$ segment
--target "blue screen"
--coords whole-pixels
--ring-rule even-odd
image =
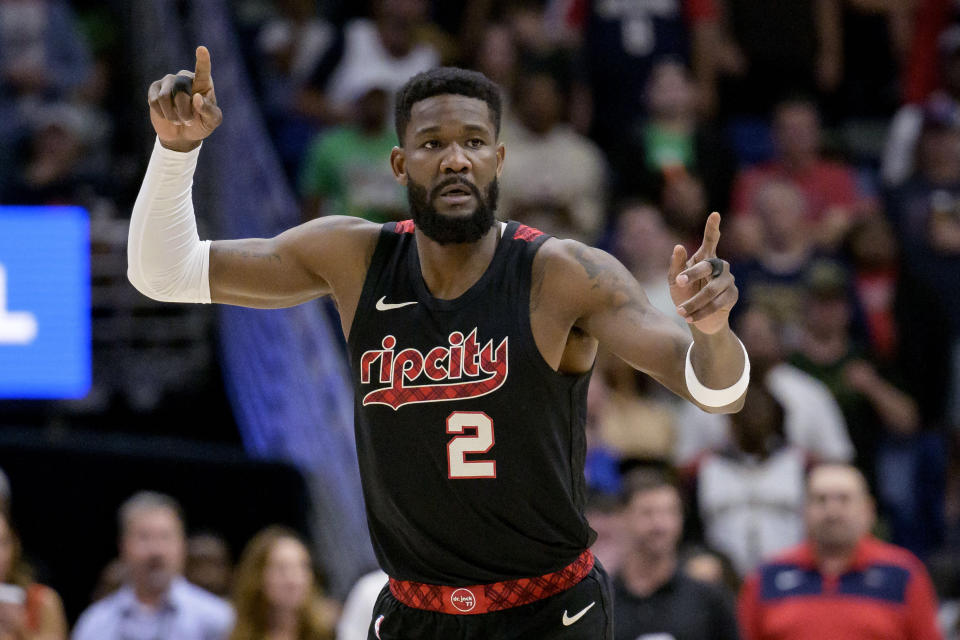
[[[87,211],[78,207],[40,207],[0,206],[0,398],[81,398],[90,390],[91,378],[90,276],[89,222]]]

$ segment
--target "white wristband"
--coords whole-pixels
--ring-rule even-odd
[[[740,398],[746,391],[749,384],[750,372],[750,364],[747,352],[742,342],[738,338],[744,357],[744,367],[740,378],[732,385],[724,389],[712,389],[705,386],[698,379],[694,371],[691,360],[692,342],[686,353],[685,366],[685,379],[688,391],[694,400],[705,406],[712,407],[722,407],[731,404]]]

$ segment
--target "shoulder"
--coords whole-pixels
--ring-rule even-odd
[[[177,597],[185,602],[189,600],[189,607],[196,615],[218,626],[227,626],[232,624],[234,615],[232,606],[225,600],[185,580],[178,580],[176,584]]]
[[[313,256],[320,257],[321,249],[335,250],[340,260],[345,255],[353,255],[359,250],[373,251],[383,226],[357,217],[349,216],[336,215],[317,218],[304,223],[285,232],[278,237],[284,244],[308,257]],[[331,257],[328,252],[325,257]]]
[[[120,592],[116,592],[92,604],[82,612],[76,624],[72,638],[76,640],[83,640],[90,638],[99,637],[97,632],[107,629],[110,622],[117,617],[119,610],[119,598]]]
[[[921,560],[910,551],[902,547],[870,537],[865,542],[868,546],[871,564],[885,564],[897,566],[912,573],[927,572]]]

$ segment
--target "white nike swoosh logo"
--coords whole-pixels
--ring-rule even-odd
[[[419,303],[416,301],[405,302],[399,303],[385,303],[385,296],[378,300],[375,306],[378,311],[386,311],[404,307],[409,305],[413,305]]]
[[[570,626],[578,621],[595,605],[595,601],[592,602],[586,607],[571,617],[568,617],[566,609],[564,610],[562,618],[562,622],[564,626]]]

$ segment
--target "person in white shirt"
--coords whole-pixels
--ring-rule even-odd
[[[835,399],[826,386],[814,377],[784,361],[778,332],[772,317],[760,308],[752,307],[744,311],[737,323],[739,332],[752,357],[755,379],[764,381],[769,391],[784,408],[784,429],[787,442],[802,449],[806,454],[820,461],[848,462],[853,459],[854,451],[843,415]],[[730,443],[730,416],[707,414],[693,407],[683,406],[677,421],[679,429],[674,458],[679,465],[688,464],[705,451],[722,449]]]

